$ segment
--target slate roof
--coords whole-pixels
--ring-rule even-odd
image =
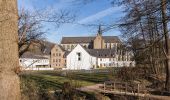
[[[57,46],[63,51],[65,51],[63,47],[60,45]]]
[[[23,54],[20,58],[25,58],[38,59],[49,59],[46,57],[41,56],[43,55],[34,55],[36,54],[29,52],[27,52]]]
[[[116,53],[115,49],[85,49],[90,55],[95,57],[102,58],[111,58],[115,56],[115,51]]]
[[[64,58],[68,57],[66,56],[71,52],[69,51],[65,51],[64,56],[63,54]]]
[[[93,41],[96,37],[63,37],[61,41],[61,44],[72,44],[77,43],[75,44],[80,43],[89,43]],[[116,41],[116,43],[120,42],[120,38],[119,40],[118,36],[102,36],[106,43],[115,43]]]

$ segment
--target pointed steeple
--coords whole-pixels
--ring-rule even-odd
[[[98,35],[102,35],[102,32],[101,25],[100,23],[98,30]]]

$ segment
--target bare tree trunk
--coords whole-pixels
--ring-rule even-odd
[[[20,87],[19,78],[16,72],[19,65],[18,51],[18,38],[17,36],[18,26],[17,22],[18,18],[17,13],[18,15],[17,8],[17,0],[0,0],[0,100],[20,100]]]
[[[167,7],[166,9],[167,3],[166,5],[166,0],[161,0],[162,5],[161,3],[162,9],[161,8],[162,12],[162,18],[163,28],[165,40],[165,45],[166,57],[166,61],[165,64],[166,62],[165,68],[166,66],[166,80],[165,89],[170,92],[170,51],[169,36],[168,31],[167,20],[166,11]]]

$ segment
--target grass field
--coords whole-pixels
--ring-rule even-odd
[[[28,79],[31,80],[35,81],[35,83],[39,86],[43,87],[44,89],[53,90],[61,89],[62,87],[64,82],[70,82],[73,86],[78,87],[86,86],[91,85],[97,84],[99,83],[103,83],[105,81],[110,79],[110,75],[107,74],[109,73],[94,73],[78,72],[72,72],[56,71],[34,71],[30,72],[27,72],[22,74],[21,76],[21,80],[27,81]]]

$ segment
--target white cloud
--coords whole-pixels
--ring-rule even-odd
[[[87,17],[83,19],[78,21],[79,24],[83,24],[95,21],[100,19],[104,17],[112,14],[117,12],[121,13],[118,11],[121,11],[121,7],[110,7],[110,8],[103,10],[97,13]]]

